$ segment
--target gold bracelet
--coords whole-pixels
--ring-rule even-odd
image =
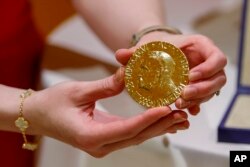
[[[32,143],[27,141],[27,138],[25,134],[26,130],[29,126],[29,124],[28,120],[25,119],[23,115],[23,104],[25,99],[31,95],[33,91],[32,89],[29,89],[27,90],[20,95],[20,102],[19,111],[19,115],[15,122],[15,126],[18,127],[22,134],[24,141],[23,145],[22,146],[23,149],[25,149],[33,151],[36,149],[37,149],[38,145],[37,143]]]
[[[156,25],[155,26],[151,26],[144,29],[135,34],[133,34],[131,42],[131,45],[134,46],[138,43],[142,36],[144,36],[144,35],[154,31],[161,31],[166,32],[172,34],[181,34],[183,33],[179,30],[175,28],[166,26]]]

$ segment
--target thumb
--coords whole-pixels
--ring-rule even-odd
[[[120,67],[116,72],[116,73],[111,76],[100,80],[88,82],[88,85],[85,93],[87,94],[84,94],[92,100],[96,100],[104,98],[113,96],[119,94],[124,88],[124,71],[125,71],[124,67]]]
[[[133,47],[129,49],[121,49],[117,50],[115,54],[117,61],[124,65],[126,65],[128,61],[132,55],[136,48],[134,47]]]

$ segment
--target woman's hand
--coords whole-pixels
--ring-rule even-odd
[[[226,76],[224,70],[227,61],[226,57],[219,48],[215,46],[211,40],[204,36],[200,35],[176,35],[168,34],[165,32],[152,32],[142,37],[138,44],[136,46],[129,49],[121,49],[116,52],[116,58],[121,64],[126,65],[130,57],[135,50],[137,48],[143,44],[153,41],[165,41],[170,43],[176,46],[182,50],[186,56],[188,60],[190,68],[189,79],[189,85],[185,87],[182,93],[180,98],[175,102],[176,107],[180,109],[188,108],[190,113],[194,115],[200,111],[199,105],[203,102],[205,102],[212,98],[216,92],[222,88],[226,82]]]
[[[129,118],[124,118],[100,111],[95,108],[95,102],[100,99],[105,98],[119,94],[124,89],[124,68],[120,68],[115,74],[107,78],[101,80],[88,82],[77,82],[73,81],[59,84],[44,90],[36,92],[31,96],[25,100],[24,109],[25,118],[30,122],[30,127],[27,132],[28,134],[46,135],[70,144],[85,151],[95,157],[101,157],[113,151],[126,147],[139,144],[144,141],[153,137],[167,133],[174,133],[178,130],[187,129],[189,125],[186,113],[180,110],[173,111],[168,107],[161,107],[149,109],[139,115]]]

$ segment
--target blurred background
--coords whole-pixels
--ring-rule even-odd
[[[165,166],[178,167],[204,167],[208,166],[229,167],[229,150],[238,149],[249,149],[248,145],[217,142],[217,128],[233,96],[236,86],[236,79],[239,37],[242,7],[242,0],[234,1],[236,0],[187,0],[183,1],[179,0],[165,0],[166,16],[168,24],[174,27],[178,27],[183,33],[188,34],[199,33],[207,36],[212,39],[215,43],[228,57],[228,63],[226,70],[228,81],[225,87],[223,88],[220,96],[213,99],[202,106],[202,112],[196,117],[190,116],[191,121],[191,126],[189,130],[172,135],[167,135],[153,139],[137,147],[130,148],[116,152],[102,159],[95,159],[78,150],[53,139],[45,137],[37,159],[37,167],[49,167],[47,166],[60,167],[72,166],[91,167],[134,166],[141,167],[153,166],[161,167]],[[110,75],[115,71],[119,64],[115,60],[114,55],[97,37],[91,30],[82,18],[77,15],[69,0],[31,0],[33,6],[35,19],[38,26],[44,36],[46,37],[47,43],[43,61],[42,86],[47,87],[62,81],[69,80],[93,80],[103,78]],[[143,111],[143,108],[134,102],[125,91],[113,98],[102,100],[96,105],[100,108],[122,116],[130,116]]]

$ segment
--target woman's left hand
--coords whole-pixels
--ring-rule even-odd
[[[189,83],[184,89],[181,94],[180,98],[176,100],[175,104],[177,108],[182,109],[187,108],[191,114],[196,115],[200,110],[200,104],[209,100],[223,87],[226,82],[226,76],[224,70],[224,68],[227,62],[226,56],[223,53],[211,40],[204,36],[200,35],[177,35],[169,34],[165,32],[152,32],[142,37],[138,44],[134,47],[127,49],[121,49],[117,50],[116,54],[116,58],[121,64],[126,65],[129,59],[132,55],[136,48],[137,48],[143,44],[153,41],[163,41],[168,42],[174,45],[182,50],[186,56],[188,60],[190,69],[189,76]]]

